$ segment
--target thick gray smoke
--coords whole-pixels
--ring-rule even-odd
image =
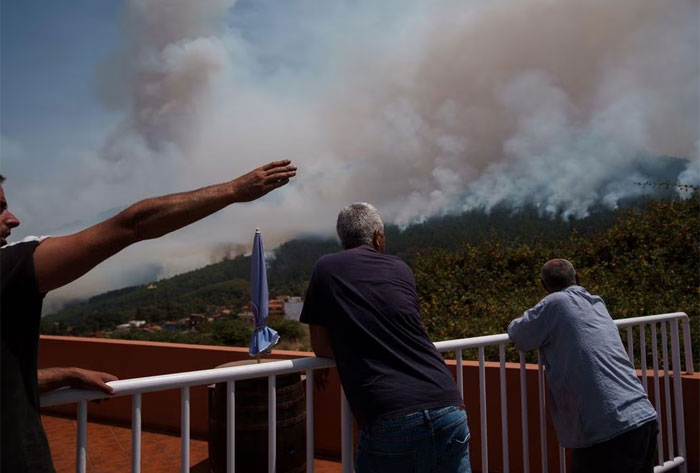
[[[331,233],[337,209],[352,201],[373,201],[389,221],[405,225],[439,214],[494,206],[535,204],[549,215],[584,216],[595,203],[614,207],[620,199],[643,192],[640,186],[663,155],[688,159],[681,180],[694,185],[700,181],[700,111],[699,4],[696,0],[625,0],[369,1],[234,2],[230,0],[127,0],[124,49],[100,68],[101,94],[107,105],[120,108],[125,119],[109,136],[75,197],[106,207],[126,204],[139,197],[223,181],[267,161],[290,156],[300,168],[295,183],[257,203],[233,208],[159,242],[144,244],[119,258],[124,265],[160,262],[162,276],[208,263],[213,247],[218,252],[229,244],[249,244],[255,227],[262,227],[268,249],[297,233]],[[112,264],[88,281],[109,278],[122,267]]]

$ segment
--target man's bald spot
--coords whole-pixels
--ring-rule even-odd
[[[541,269],[541,277],[547,289],[551,292],[558,291],[577,284],[575,267],[566,259],[553,259],[546,262]]]

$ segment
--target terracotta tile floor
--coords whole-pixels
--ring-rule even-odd
[[[131,471],[131,429],[95,423],[88,423],[87,440],[87,472],[92,473],[122,473]],[[141,445],[142,464],[141,473],[171,473],[180,471],[180,438],[166,434],[143,431]],[[77,427],[76,420],[50,416],[42,416],[57,473],[71,473],[75,472],[76,438]],[[190,457],[191,473],[209,473],[208,458],[208,446],[206,441],[191,440],[190,449]],[[314,465],[316,473],[337,473],[341,471],[340,464],[316,459]]]

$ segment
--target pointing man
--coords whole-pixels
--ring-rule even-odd
[[[42,301],[47,292],[72,282],[106,259],[133,243],[156,238],[195,222],[234,203],[252,201],[285,184],[296,174],[296,168],[286,160],[268,164],[230,181],[188,192],[147,199],[134,204],[113,217],[72,235],[24,241],[7,245],[9,234],[21,222],[9,211],[2,184],[5,179],[0,175],[0,233],[1,365],[1,433],[0,470],[4,472],[53,472],[54,468],[39,412],[39,383],[37,372],[39,329]],[[79,385],[101,383],[111,378],[103,373],[70,372],[71,380]],[[66,379],[66,373],[42,373],[42,390],[58,378]]]

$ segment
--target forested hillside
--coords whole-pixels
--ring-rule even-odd
[[[697,192],[687,200],[652,200],[615,211],[599,209],[588,218],[569,221],[540,217],[533,208],[517,212],[497,210],[489,215],[477,212],[439,218],[402,230],[387,226],[387,250],[406,259],[415,272],[424,324],[433,340],[474,336],[504,332],[509,321],[546,295],[539,284],[539,267],[552,256],[570,259],[578,269],[581,281],[591,292],[602,296],[614,318],[678,311],[687,312],[692,318],[693,343],[696,353],[700,347],[700,211]],[[197,313],[208,314],[226,307],[236,314],[248,300],[249,257],[239,256],[173,278],[105,293],[45,317],[43,325],[44,333],[62,333],[72,325],[72,334],[87,335],[136,318],[158,323]],[[340,249],[335,239],[301,238],[281,245],[268,262],[271,295],[303,295],[313,264],[320,255]],[[152,339],[201,343],[246,344],[251,330],[242,321],[226,324],[219,321],[198,328],[198,334],[126,334],[131,338]],[[301,336],[297,327],[279,326],[291,336]]]
[[[85,302],[74,304],[44,318],[44,332],[61,333],[69,326],[73,326],[72,333],[82,335],[114,327],[129,320],[138,319],[156,323],[187,316],[192,313],[207,313],[219,307],[227,307],[235,313],[248,302],[249,257],[237,256],[181,275],[147,284],[110,291],[93,297]],[[538,215],[535,209],[529,208],[518,211],[498,209],[489,214],[478,211],[465,213],[461,215],[435,218],[402,230],[395,226],[386,225],[387,251],[405,258],[410,263],[416,254],[429,248],[456,249],[467,243],[473,244],[493,240],[505,242],[528,242],[538,240],[556,240],[567,237],[572,231],[586,234],[609,226],[615,219],[618,212],[600,208],[584,219],[567,221]],[[315,261],[323,254],[339,251],[340,247],[336,238],[307,237],[291,240],[278,247],[268,260],[268,277],[271,296],[282,295],[303,295]],[[333,229],[333,221],[328,226]]]

